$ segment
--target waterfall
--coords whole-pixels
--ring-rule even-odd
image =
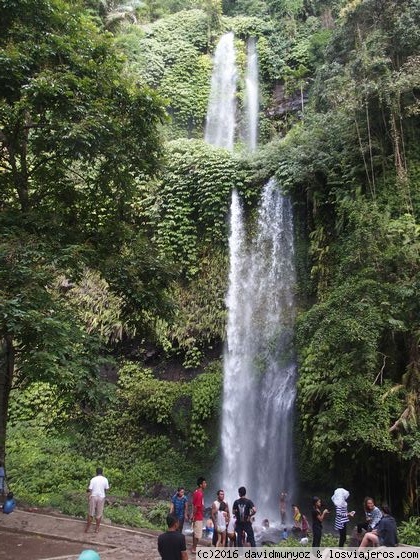
[[[290,201],[281,194],[275,180],[270,180],[263,191],[259,208],[254,238],[250,240],[246,230],[240,199],[236,191],[232,192],[229,247],[230,257],[229,285],[226,301],[228,311],[227,340],[224,355],[224,377],[221,440],[222,449],[221,472],[222,487],[230,506],[237,497],[238,486],[246,486],[248,496],[255,502],[260,515],[279,521],[279,493],[286,490],[290,499],[294,491],[292,428],[295,396],[296,368],[292,345],[295,310],[293,294],[295,283],[292,210]],[[213,145],[233,150],[235,126],[236,69],[233,33],[226,33],[220,40],[215,52],[211,89],[204,140]],[[248,41],[248,57],[246,81],[247,142],[250,152],[256,149],[258,124],[258,67],[255,39]]]
[[[256,40],[254,36],[248,39],[247,48],[247,63],[245,100],[246,116],[246,143],[249,151],[254,152],[257,146],[258,126],[259,98],[258,62],[256,47]]]
[[[225,350],[222,428],[222,470],[223,486],[230,502],[237,497],[237,488],[242,485],[246,486],[248,495],[255,503],[261,515],[279,520],[279,493],[285,489],[291,497],[294,491],[292,430],[295,395],[296,369],[292,345],[294,319],[295,315],[294,294],[295,279],[292,211],[290,201],[281,194],[276,182],[272,178],[264,189],[259,209],[256,237],[250,243],[246,243],[240,203],[236,194],[232,196],[231,227],[229,246],[231,260],[227,304],[228,309],[227,346]]]
[[[232,150],[234,143],[235,121],[235,114],[236,106],[235,102],[237,73],[236,71],[234,41],[234,34],[230,32],[221,37],[215,51],[210,95],[207,113],[205,133],[205,141],[215,146],[222,147]]]

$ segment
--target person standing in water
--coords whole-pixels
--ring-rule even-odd
[[[284,525],[286,524],[286,520],[287,502],[287,493],[283,491],[284,492],[281,492],[279,501],[280,511],[281,524]]]

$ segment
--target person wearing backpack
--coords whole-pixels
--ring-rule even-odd
[[[235,528],[237,533],[237,546],[242,547],[243,532],[245,532],[247,536],[247,541],[250,543],[251,547],[256,547],[254,533],[251,520],[252,516],[256,514],[256,509],[252,501],[246,497],[246,488],[241,486],[238,490],[239,498],[233,504],[232,512],[235,516],[236,520]]]

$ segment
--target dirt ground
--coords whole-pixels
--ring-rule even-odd
[[[126,528],[103,523],[99,533],[95,534],[92,529],[88,534],[84,533],[85,525],[84,521],[68,517],[42,513],[38,511],[25,511],[16,509],[13,513],[8,515],[0,513],[0,560],[76,560],[81,552],[85,549],[92,549],[97,551],[100,555],[101,560],[160,560],[157,550],[157,532],[146,530],[139,530]],[[189,544],[187,539],[187,547],[190,548]]]
[[[77,560],[80,553],[86,549],[93,549],[99,553],[101,560],[160,560],[157,548],[157,537],[159,532],[149,530],[135,529],[112,525],[106,522],[102,523],[100,532],[96,535],[92,529],[88,534],[84,533],[85,522],[79,519],[37,511],[29,511],[16,509],[12,514],[7,515],[0,513],[0,560]],[[206,546],[210,545],[210,540],[204,539],[199,544]],[[187,549],[191,550],[191,538],[187,535]],[[194,558],[189,552],[189,558]]]

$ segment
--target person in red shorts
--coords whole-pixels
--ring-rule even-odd
[[[193,544],[191,552],[194,553],[196,552],[196,547],[200,538],[202,537],[204,514],[204,489],[206,488],[207,484],[206,480],[202,477],[197,478],[197,487],[193,494],[192,501],[192,513],[191,520],[193,524]]]

